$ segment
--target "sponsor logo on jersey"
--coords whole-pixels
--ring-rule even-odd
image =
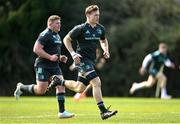
[[[54,41],[54,43],[60,43],[61,45],[62,42],[59,36],[57,35],[53,35]]]
[[[85,37],[85,40],[100,40],[100,37]]]

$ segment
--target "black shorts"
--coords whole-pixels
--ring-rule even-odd
[[[54,68],[47,68],[39,67],[35,67],[36,79],[36,80],[41,81],[48,81],[51,76],[56,75],[62,75],[62,71],[61,71],[60,67]]]

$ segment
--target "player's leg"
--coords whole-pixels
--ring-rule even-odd
[[[92,85],[90,83],[82,93],[76,93],[74,96],[74,100],[77,101],[78,101],[86,97],[87,90],[88,92],[92,87]]]
[[[79,81],[65,80],[65,84],[64,82],[65,87],[73,91],[78,93],[82,93],[86,88],[86,87],[83,83]]]
[[[71,113],[65,110],[65,87],[63,86],[58,85],[57,87],[56,85],[56,93],[58,104],[59,110],[58,117],[61,118],[70,118],[74,116],[74,113]],[[63,80],[63,76],[61,75],[57,75],[57,77]]]
[[[160,71],[157,75],[157,78],[159,81],[161,89],[161,98],[164,99],[170,99],[171,97],[171,96],[167,94],[166,86],[167,82],[167,79],[165,75],[161,72]]]
[[[16,89],[14,93],[14,97],[15,95],[16,99],[19,99],[20,97],[20,95],[24,94],[22,93],[27,93],[37,95],[41,95],[45,93],[47,89],[48,85],[48,80],[50,76],[50,75],[46,69],[37,67],[36,69],[35,67],[36,77],[36,84],[25,85],[20,82],[17,85]]]
[[[59,118],[70,118],[74,116],[74,114],[66,111],[65,108],[65,87],[60,85],[56,86],[56,94],[58,105],[59,110],[58,115]],[[60,67],[58,67],[50,70],[50,74],[54,76],[55,75],[58,79],[63,80],[64,80]]]
[[[56,76],[54,76],[53,75],[52,80],[49,86],[49,89],[51,89],[56,86],[58,86],[56,85],[64,86],[69,89],[76,92],[81,93],[86,89],[86,84],[87,86],[89,81],[87,81],[84,77],[80,76],[78,76],[78,80],[77,81],[69,80],[64,80],[60,79]]]
[[[64,86],[69,89],[76,92],[76,95],[74,97],[75,100],[78,100],[84,97],[85,94],[83,93],[86,93],[88,89],[86,89],[86,85],[89,84],[89,81],[83,77],[79,75],[78,78],[78,80],[77,81],[69,80],[63,80],[59,78],[55,75],[54,75],[51,80],[51,82],[48,88],[49,90],[56,86]]]
[[[152,87],[155,83],[156,82],[156,78],[154,76],[150,75],[149,76],[147,81],[144,81],[139,83],[135,82],[131,85],[133,86],[131,87],[129,92],[131,93],[129,94],[132,94],[136,91],[140,89]]]
[[[90,71],[85,74],[87,79],[90,80],[90,84],[92,85],[93,91],[93,96],[95,99],[99,109],[101,113],[101,117],[102,119],[106,119],[116,114],[117,113],[116,109],[115,111],[110,111],[105,107],[102,97],[101,85],[101,81],[99,77],[95,71],[96,70],[91,70],[93,71]]]

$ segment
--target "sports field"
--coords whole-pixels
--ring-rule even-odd
[[[92,98],[88,98],[84,99],[79,102],[74,102],[72,97],[66,98],[66,109],[76,114],[75,118],[67,119],[57,119],[57,103],[55,97],[22,97],[18,102],[12,97],[0,97],[0,124],[28,124],[32,123],[43,124],[98,124],[102,123],[111,124],[126,124],[135,123],[139,124],[146,123],[167,123],[171,124],[173,123],[180,124],[180,99],[165,100],[146,98],[104,98],[106,105],[112,105],[111,109],[117,109],[119,113],[115,116],[107,120],[101,120],[96,104]]]

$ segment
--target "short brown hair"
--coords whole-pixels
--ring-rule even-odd
[[[51,15],[48,19],[47,23],[48,25],[56,20],[60,20],[62,18],[60,16],[56,15]]]
[[[162,42],[162,43],[159,44],[159,48],[167,48],[167,44]]]
[[[91,5],[87,7],[86,6],[85,12],[86,16],[87,14],[91,14],[91,12],[98,11],[99,9],[100,8],[96,5]]]

